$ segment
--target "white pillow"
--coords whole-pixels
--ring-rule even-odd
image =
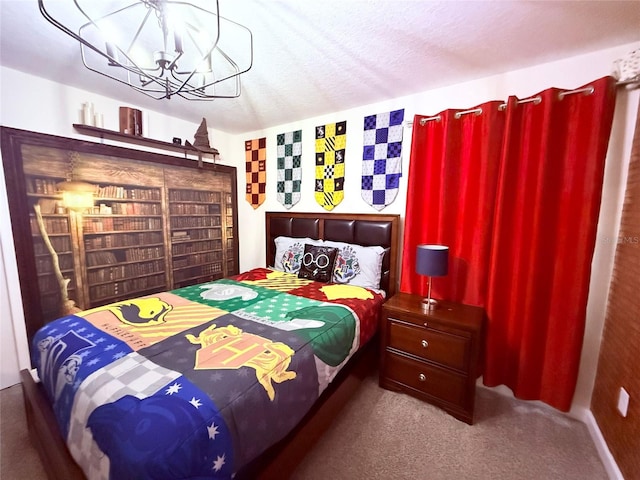
[[[304,251],[305,244],[318,245],[322,244],[321,240],[316,240],[306,237],[299,238],[295,237],[278,236],[274,239],[276,250],[273,269],[291,273],[297,273],[300,268]]]
[[[354,285],[377,290],[380,288],[381,270],[385,249],[379,246],[372,246],[366,247],[361,245],[330,241],[324,241],[323,244],[329,246],[339,248],[335,263],[333,279],[335,283]]]

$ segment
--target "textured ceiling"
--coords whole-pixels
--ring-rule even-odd
[[[153,100],[123,85],[86,70],[80,63],[78,44],[41,18],[36,0],[0,0],[0,63],[5,66],[94,92],[134,105],[198,123],[205,116],[209,127],[232,133],[247,132],[431,89],[640,40],[640,1],[436,1],[414,0],[220,0],[220,14],[252,29],[254,41],[254,65],[242,78],[242,96],[234,99],[219,99],[212,102],[190,102],[180,98]],[[48,0],[53,4],[72,0]]]

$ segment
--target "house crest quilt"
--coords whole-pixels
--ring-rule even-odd
[[[359,287],[326,284],[298,278],[293,274],[257,268],[239,276],[106,305],[61,318],[44,326],[33,338],[32,358],[73,457],[89,478],[231,478],[234,473],[288,433],[299,422],[346,361],[374,334],[382,294]]]

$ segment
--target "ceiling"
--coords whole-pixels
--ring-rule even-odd
[[[238,98],[196,103],[175,97],[170,100],[154,100],[123,85],[91,72],[82,66],[77,43],[45,21],[39,12],[36,0],[0,0],[0,64],[18,70],[100,94],[134,106],[156,111],[197,123],[205,116],[209,127],[234,134],[248,132],[385,100],[640,40],[640,1],[481,1],[369,0],[219,0],[221,14],[249,28],[253,32],[254,58],[252,69],[242,76],[242,95]],[[70,3],[72,0],[47,0],[53,4]]]

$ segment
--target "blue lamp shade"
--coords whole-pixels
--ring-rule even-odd
[[[430,276],[445,276],[448,272],[448,259],[449,247],[441,245],[425,244],[417,245],[416,264],[416,272],[421,275]]]

